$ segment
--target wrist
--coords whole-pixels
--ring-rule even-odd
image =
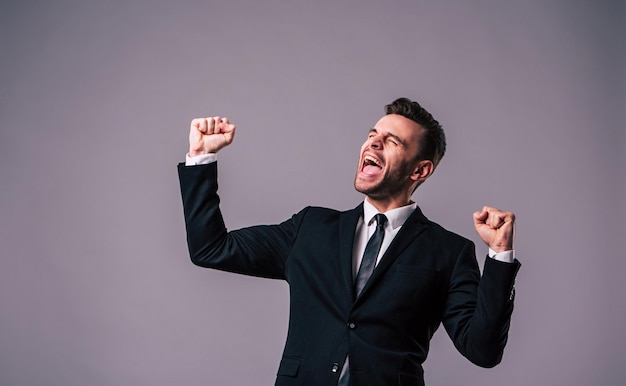
[[[190,149],[187,155],[192,158],[194,157],[208,155],[206,154],[211,154],[216,153],[203,150],[196,150]]]
[[[513,250],[513,246],[512,244],[509,244],[505,245],[489,245],[489,249],[497,253],[505,252]]]
[[[217,159],[216,153],[201,154],[197,156],[193,157],[191,157],[189,153],[186,155],[186,159],[185,164],[188,166],[201,165],[211,163],[216,161]]]

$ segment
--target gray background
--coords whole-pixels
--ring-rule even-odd
[[[350,209],[363,198],[351,188],[359,147],[389,101],[403,95],[420,100],[442,123],[448,132],[449,152],[435,174],[414,196],[429,218],[476,241],[470,214],[486,203],[518,213],[516,252],[523,263],[509,341],[502,365],[490,370],[476,368],[455,351],[443,329],[437,332],[425,368],[428,385],[622,385],[626,378],[626,312],[624,308],[625,166],[625,7],[621,1],[284,1],[53,1],[4,1],[0,7],[0,385],[272,385],[286,334],[288,298],[286,283],[199,269],[188,261],[175,165],[186,153],[189,120],[198,116],[224,114],[239,126],[235,143],[220,154],[220,179],[224,213],[229,228],[281,221],[308,204]]]

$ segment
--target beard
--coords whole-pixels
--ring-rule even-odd
[[[409,176],[413,168],[409,162],[404,162],[398,166],[395,170],[391,170],[388,174],[384,175],[382,179],[376,183],[368,186],[360,186],[358,179],[359,170],[355,177],[354,186],[357,191],[373,199],[384,199],[397,196],[401,193],[405,193],[408,185]]]

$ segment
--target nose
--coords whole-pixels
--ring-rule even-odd
[[[382,139],[380,135],[376,135],[370,138],[370,147],[376,149],[381,149],[382,147]]]

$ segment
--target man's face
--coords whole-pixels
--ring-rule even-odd
[[[419,150],[420,139],[424,132],[423,128],[415,122],[401,115],[390,114],[382,117],[370,131],[367,139],[361,149],[359,163],[354,183],[356,190],[373,199],[390,201],[406,196],[407,192],[415,181],[410,178],[418,164],[417,157]]]

